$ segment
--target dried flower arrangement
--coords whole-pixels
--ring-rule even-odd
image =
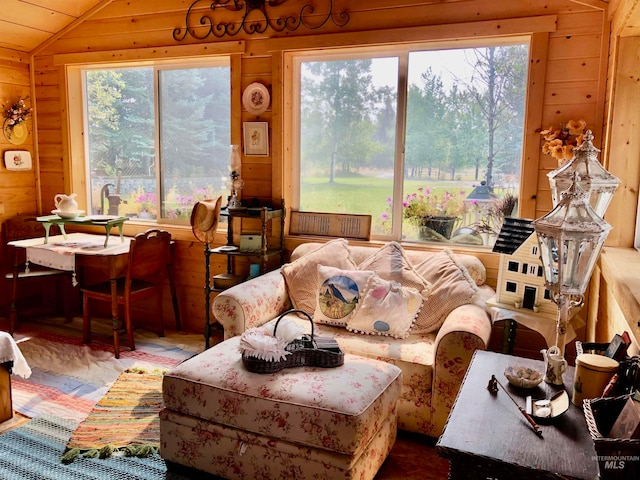
[[[542,147],[542,152],[556,158],[560,163],[569,160],[574,157],[573,150],[583,143],[586,126],[586,122],[582,119],[577,121],[571,120],[565,124],[555,127],[552,126],[545,129],[539,129],[538,131],[544,138],[545,142]]]

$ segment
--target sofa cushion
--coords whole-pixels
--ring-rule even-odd
[[[422,305],[422,295],[416,289],[402,286],[396,282],[386,280],[374,275],[369,278],[359,303],[347,322],[347,329],[356,332],[377,335],[386,335],[398,338],[404,338],[409,335],[409,331]]]
[[[421,276],[414,268],[406,256],[404,250],[400,244],[396,242],[390,242],[377,250],[369,257],[363,261],[358,265],[358,269],[363,270],[372,270],[380,277],[386,280],[394,281],[406,287],[412,287],[419,291],[423,296],[427,295],[431,288],[431,284]]]
[[[412,333],[425,333],[434,331],[440,328],[449,313],[455,308],[463,304],[472,303],[479,290],[475,281],[471,278],[464,266],[458,262],[450,249],[445,249],[417,265],[415,270],[428,281],[432,283],[433,287],[429,294],[425,299],[423,307],[412,328]]]
[[[344,239],[335,239],[324,244],[314,250],[290,263],[282,266],[281,271],[285,279],[290,298],[294,307],[304,311],[312,316],[316,308],[318,291],[317,276],[317,265],[331,266],[345,270],[356,269],[356,265],[351,258],[348,246],[348,241]]]
[[[314,321],[327,324],[345,327],[349,319],[353,316],[362,296],[369,279],[376,274],[372,271],[362,270],[344,270],[337,268],[318,265],[317,270],[317,303],[313,317]]]
[[[363,335],[351,332],[347,329],[321,324],[316,324],[315,331],[317,335],[334,337],[344,352],[384,361],[400,368],[403,372],[402,398],[418,405],[424,405],[429,403],[431,394],[436,333],[422,334],[412,334],[404,339],[398,339],[388,336],[381,336]],[[304,319],[295,316],[294,320],[304,326]]]

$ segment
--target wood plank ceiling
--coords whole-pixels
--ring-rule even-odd
[[[0,47],[21,52],[30,53],[59,33],[64,31],[75,23],[81,21],[85,16],[89,15],[111,3],[114,0],[0,0]]]
[[[52,40],[58,34],[64,33],[68,29],[115,1],[120,0],[0,0],[0,47],[28,54],[33,53],[42,45]],[[629,13],[630,17],[626,29],[620,34],[623,36],[640,35],[640,8],[633,8]],[[570,0],[576,3],[596,4],[607,3],[617,6],[624,1],[611,2],[607,0]]]

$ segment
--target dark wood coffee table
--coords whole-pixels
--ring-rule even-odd
[[[598,465],[593,441],[590,436],[582,410],[572,404],[567,412],[552,420],[538,421],[544,437],[539,438],[525,418],[501,388],[496,395],[491,395],[486,388],[493,374],[523,408],[525,404],[525,396],[530,395],[535,399],[548,398],[562,387],[571,395],[574,370],[571,366],[563,376],[564,387],[549,385],[543,382],[537,387],[529,390],[512,387],[502,373],[508,365],[524,365],[544,371],[544,362],[485,351],[477,351],[474,355],[442,435],[435,446],[438,455],[450,460],[449,479],[497,480],[562,479],[595,480],[598,476]]]

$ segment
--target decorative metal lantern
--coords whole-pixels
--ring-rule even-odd
[[[618,178],[608,172],[600,163],[596,157],[600,150],[594,147],[592,141],[594,137],[590,129],[584,134],[584,142],[574,150],[574,157],[565,165],[547,174],[549,181],[554,207],[559,203],[562,192],[569,189],[574,180],[574,173],[578,174],[580,178],[579,183],[583,190],[588,193],[590,204],[599,216],[602,218],[620,182]]]
[[[597,214],[588,201],[588,195],[579,184],[580,180],[578,174],[574,172],[574,179],[568,190],[562,192],[558,205],[549,213],[533,222],[538,239],[545,278],[545,285],[552,294],[552,300],[559,306],[559,315],[557,327],[556,345],[564,352],[566,329],[569,307],[582,306],[584,293],[607,236],[612,227]]]
[[[241,203],[238,197],[239,192],[242,188],[244,183],[241,177],[241,161],[239,149],[239,145],[231,145],[231,149],[229,162],[230,174],[230,181],[228,182],[228,186],[231,191],[231,195],[228,202],[228,208],[237,208],[241,206]]]

